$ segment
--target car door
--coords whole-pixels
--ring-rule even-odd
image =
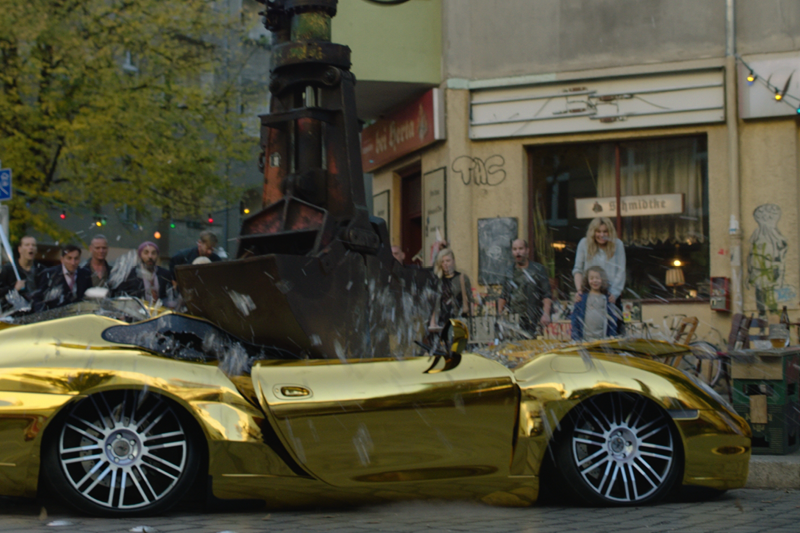
[[[447,362],[433,357],[398,359],[263,361],[253,368],[252,376],[259,399],[282,441],[298,463],[318,478],[333,485],[342,486],[373,482],[408,481],[451,478],[507,472],[511,457],[519,394],[512,373],[500,364],[477,355],[467,353]]]

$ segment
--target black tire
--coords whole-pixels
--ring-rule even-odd
[[[683,469],[682,448],[680,439],[671,419],[658,405],[639,395],[610,393],[592,397],[578,405],[572,410],[562,431],[554,443],[557,468],[568,488],[585,504],[596,506],[619,506],[640,505],[657,502],[670,493]]]
[[[44,477],[57,494],[67,503],[82,512],[98,516],[119,517],[151,515],[161,513],[177,503],[192,485],[198,473],[201,451],[194,423],[182,409],[161,395],[145,391],[119,390],[98,393],[81,400],[64,412],[48,431],[43,447],[42,466]]]

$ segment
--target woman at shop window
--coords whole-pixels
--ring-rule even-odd
[[[469,315],[473,299],[470,280],[468,276],[457,271],[454,255],[451,249],[445,248],[438,252],[434,266],[434,272],[438,278],[437,297],[430,323],[430,328],[442,327],[451,319]]]
[[[574,301],[579,302],[583,296],[583,274],[589,267],[596,266],[601,267],[607,275],[609,282],[609,302],[619,306],[619,299],[625,287],[626,271],[626,261],[624,245],[617,236],[614,226],[609,218],[599,217],[592,220],[588,227],[586,237],[582,238],[578,245],[573,271],[575,285],[577,293]]]

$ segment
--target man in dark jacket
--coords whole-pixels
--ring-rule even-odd
[[[43,271],[37,279],[38,288],[33,300],[33,310],[37,311],[55,308],[76,302],[81,301],[87,289],[91,287],[91,275],[87,272],[79,269],[81,248],[73,244],[68,244],[61,249],[61,264]]]
[[[191,264],[199,257],[206,257],[213,262],[222,260],[219,256],[213,252],[218,242],[216,235],[212,232],[208,231],[204,231],[200,233],[196,246],[179,251],[171,258],[170,265],[170,273],[175,280],[175,266]]]
[[[19,258],[15,260],[17,273],[21,276],[18,280],[11,263],[7,263],[0,271],[0,307],[4,310],[11,308],[11,304],[7,301],[6,297],[11,291],[15,290],[26,300],[30,301],[37,288],[36,280],[38,275],[46,268],[34,259],[38,251],[36,238],[27,235],[21,238],[17,249]]]
[[[115,295],[125,295],[140,298],[152,303],[167,299],[167,291],[171,284],[172,278],[168,270],[157,265],[160,253],[158,247],[155,243],[147,241],[139,246],[137,252],[139,260],[135,266],[131,268],[124,280],[114,290]]]
[[[105,236],[101,234],[97,234],[92,239],[89,246],[90,257],[81,268],[89,273],[92,279],[92,287],[102,287],[107,288],[109,277],[112,267],[106,260],[108,252],[108,242]]]
[[[511,312],[519,315],[520,327],[531,335],[535,337],[539,331],[550,323],[550,318],[552,299],[548,273],[544,266],[529,259],[530,252],[527,241],[521,239],[517,239],[512,242],[512,252],[515,264],[507,273],[502,294],[498,302],[498,313],[502,313],[507,305]]]

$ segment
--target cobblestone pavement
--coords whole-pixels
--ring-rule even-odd
[[[445,502],[419,502],[336,510],[278,512],[255,509],[235,512],[201,512],[183,507],[164,516],[139,519],[106,519],[86,517],[48,502],[45,517],[40,504],[0,498],[0,532],[98,532],[107,533],[122,532],[163,533],[189,531],[202,533],[297,532],[365,532],[378,531],[401,532],[435,531],[476,532],[509,532],[514,531],[535,533],[581,531],[603,532],[646,531],[651,532],[682,531],[723,532],[727,533],[798,531],[800,522],[800,492],[767,490],[735,490],[714,501],[699,503],[668,503],[652,507],[609,509],[586,508],[544,505],[527,508],[502,508],[476,504]]]

